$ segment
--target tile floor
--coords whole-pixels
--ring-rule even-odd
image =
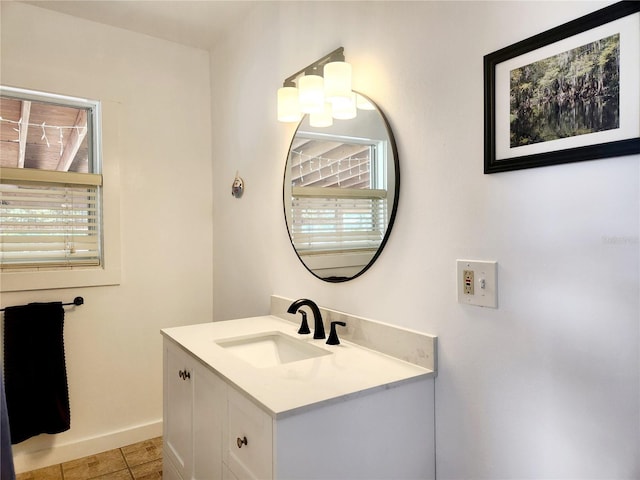
[[[92,479],[107,480],[156,480],[162,478],[162,436],[149,440],[94,455],[28,472],[18,474],[16,480],[88,480]]]

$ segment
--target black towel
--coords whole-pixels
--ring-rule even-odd
[[[70,413],[63,337],[64,317],[64,309],[61,302],[33,304],[5,308],[4,315],[4,361],[5,389],[11,436],[11,443],[15,444],[42,433],[54,434],[68,430],[70,426]]]
[[[15,480],[15,474],[14,465],[10,440],[10,434],[7,411],[6,408],[6,399],[4,391],[4,384],[2,372],[0,370],[0,480]]]

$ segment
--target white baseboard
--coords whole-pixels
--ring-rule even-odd
[[[103,435],[83,439],[65,444],[53,445],[49,447],[30,451],[16,451],[14,446],[14,465],[17,474],[69,461],[110,450],[157,437],[162,435],[162,420],[151,423],[137,426],[124,430],[113,432],[109,432]]]

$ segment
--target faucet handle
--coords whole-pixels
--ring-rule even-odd
[[[311,332],[308,325],[306,312],[305,312],[301,310],[299,312],[301,313],[302,317],[302,322],[300,327],[297,333],[300,334],[307,334],[311,333]]]
[[[336,325],[340,325],[341,326],[346,327],[346,323],[344,322],[338,321],[334,321],[332,322],[331,323],[331,327],[329,336],[327,341],[326,344],[332,345],[336,345],[340,344],[340,341],[337,334],[336,329]]]

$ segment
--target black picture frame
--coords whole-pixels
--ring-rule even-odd
[[[496,68],[505,68],[507,61],[516,61],[523,55],[534,55],[543,48],[571,38],[610,23],[640,12],[640,1],[622,1],[614,4],[486,55],[484,59],[484,133],[485,137],[484,166],[484,173],[488,174],[543,166],[621,156],[640,153],[640,132],[633,130],[630,134],[625,132],[625,138],[601,142],[593,137],[589,140],[589,135],[576,135],[571,140],[579,143],[583,138],[588,144],[557,148],[551,145],[555,142],[544,142],[546,151],[513,155],[505,154],[506,148],[502,148],[497,156],[496,121],[498,116],[502,122],[500,126],[502,135],[498,140],[498,145],[509,145],[510,127],[504,128],[505,122],[509,124],[510,108],[507,104],[506,119],[502,108],[496,114],[496,100],[501,95],[501,106],[509,102],[510,91],[508,80],[506,88],[502,80],[500,92],[496,91]],[[640,103],[637,90],[634,98],[623,98],[620,92],[619,105],[626,101],[632,103],[631,107],[636,118],[640,116]],[[626,66],[621,58],[620,71]],[[529,64],[525,63],[517,68]],[[631,65],[632,72],[635,67]]]

